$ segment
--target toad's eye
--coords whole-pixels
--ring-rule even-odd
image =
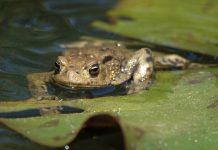
[[[55,74],[56,74],[60,73],[61,69],[61,67],[59,63],[60,62],[55,62],[55,67],[54,65],[55,70]]]
[[[99,69],[99,64],[95,64],[91,65],[91,66],[89,70],[89,74],[92,76],[97,76],[99,73],[100,67]]]

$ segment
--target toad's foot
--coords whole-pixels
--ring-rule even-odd
[[[28,75],[27,78],[28,82],[28,86],[33,98],[37,99],[38,100],[59,100],[59,98],[57,96],[49,94],[47,84],[46,86],[47,81],[48,83],[50,78],[51,72],[47,72],[45,73],[33,73]]]
[[[160,56],[155,57],[154,61],[155,65],[155,69],[159,70],[170,69],[183,69],[188,68],[188,67],[190,63],[190,61],[180,56],[175,54],[170,54],[172,55]]]

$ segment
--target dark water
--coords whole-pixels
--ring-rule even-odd
[[[39,72],[51,70],[57,55],[63,50],[59,46],[60,43],[70,41],[79,40],[81,36],[96,36],[112,38],[110,34],[103,34],[99,32],[91,26],[91,23],[96,20],[107,20],[106,13],[107,11],[116,5],[117,1],[113,0],[94,0],[90,1],[86,0],[43,0],[45,1],[37,0],[1,0],[0,3],[0,77],[0,100],[22,100],[30,97],[30,94],[27,88],[26,74],[33,72]]]
[[[113,38],[113,35],[99,32],[91,26],[91,23],[96,20],[102,20],[107,21],[106,12],[112,8],[117,4],[117,0],[39,0],[1,0],[0,3],[0,86],[0,101],[24,100],[30,97],[30,94],[27,88],[26,74],[34,72],[39,72],[51,70],[57,55],[63,51],[59,46],[60,43],[78,40],[83,36],[93,36]],[[10,150],[11,149],[47,149],[31,142],[14,132],[7,129],[3,126],[0,126],[0,149]]]

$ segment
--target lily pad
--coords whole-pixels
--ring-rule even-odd
[[[218,2],[216,1],[200,0],[196,2],[192,0],[187,2],[177,0],[175,1],[167,0],[161,1],[163,0],[139,0],[135,1],[129,0],[120,1],[119,5],[113,9],[109,11],[108,15],[109,15],[111,19],[111,23],[98,21],[95,21],[93,25],[98,28],[119,34],[120,35],[126,36],[142,40],[143,41],[161,45],[174,47],[182,49],[187,49],[194,52],[199,52],[204,54],[208,54],[218,56],[217,38],[218,32],[217,34],[218,19],[217,21],[218,9]]]
[[[0,118],[1,123],[20,133],[26,137],[37,143],[51,147],[62,147],[69,144],[81,135],[83,130],[87,127],[93,127],[93,124],[88,124],[92,118],[95,118],[95,126],[102,127],[109,126],[118,126],[122,134],[125,145],[126,149],[156,149],[160,148],[165,149],[209,149],[217,149],[218,135],[217,118],[218,108],[218,68],[212,69],[197,70],[187,71],[163,72],[157,73],[157,79],[154,85],[149,90],[141,93],[128,96],[98,98],[94,99],[84,99],[69,101],[46,101],[36,102],[31,100],[27,102],[1,102],[0,112],[5,112],[18,111],[27,108],[36,108],[45,106],[64,105],[71,107],[76,107],[86,110],[82,113],[62,114],[53,114],[36,117],[9,119],[11,118]],[[103,114],[105,118],[112,118],[113,122],[101,120]]]

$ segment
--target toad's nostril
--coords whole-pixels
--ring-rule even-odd
[[[57,60],[61,65],[66,66],[68,65],[68,61],[67,60],[64,56],[58,56]]]

